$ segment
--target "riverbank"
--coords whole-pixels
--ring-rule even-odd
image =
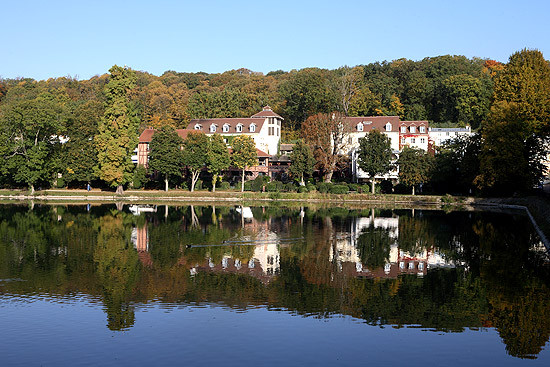
[[[224,204],[229,205],[236,203],[247,205],[251,205],[260,203],[279,204],[291,206],[298,206],[306,204],[333,205],[344,206],[354,209],[367,206],[372,207],[403,208],[410,207],[455,210],[470,210],[487,208],[498,209],[526,210],[540,233],[546,246],[550,249],[550,198],[541,196],[516,197],[512,198],[481,198],[452,196],[426,195],[373,194],[361,193],[334,194],[314,192],[310,193],[298,193],[276,192],[264,193],[256,192],[222,191],[213,192],[203,191],[172,190],[168,191],[150,190],[127,190],[121,196],[113,192],[95,189],[90,191],[73,189],[51,189],[38,191],[31,195],[28,190],[0,190],[0,201],[6,203],[21,201],[34,201],[50,203],[131,203],[176,205],[181,204]]]

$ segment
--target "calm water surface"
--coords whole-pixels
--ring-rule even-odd
[[[0,215],[0,366],[15,366],[187,364],[328,365],[550,365],[550,266],[545,250],[526,216],[520,214],[480,212],[446,212],[427,210],[399,210],[323,208],[155,206],[73,206],[35,206],[1,206]]]

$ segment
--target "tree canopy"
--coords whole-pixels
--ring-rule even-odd
[[[375,176],[379,175],[383,175],[387,173],[393,168],[392,161],[392,152],[389,138],[385,135],[377,130],[372,130],[363,138],[359,139],[358,162],[359,167],[370,176],[372,185],[372,194],[375,194]]]

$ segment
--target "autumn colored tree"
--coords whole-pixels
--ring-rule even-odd
[[[244,135],[240,135],[235,138],[232,142],[232,149],[233,151],[231,155],[232,165],[235,167],[240,169],[242,173],[241,180],[241,192],[244,192],[245,171],[247,167],[250,167],[258,164],[257,154],[254,141],[250,136]]]
[[[303,186],[305,185],[304,179],[304,175],[311,175],[313,172],[315,161],[311,147],[307,145],[300,139],[293,147],[292,152],[290,156],[291,164],[289,168],[291,175],[295,177],[300,179],[300,185]]]
[[[392,161],[392,153],[390,139],[384,134],[376,130],[372,130],[364,137],[359,139],[358,162],[359,167],[369,175],[371,179],[372,189],[372,194],[375,194],[375,187],[376,175],[383,175],[389,172],[393,168]]]
[[[550,136],[550,65],[541,52],[537,50],[532,50],[524,49],[510,56],[509,61],[501,72],[496,77],[494,88],[494,96],[495,102],[502,101],[514,103],[517,111],[517,116],[527,123],[534,133],[546,136]]]
[[[138,143],[138,133],[139,119],[132,115],[129,100],[129,93],[135,86],[135,74],[131,69],[115,65],[109,70],[110,78],[104,89],[106,101],[105,113],[98,126],[98,134],[95,138],[96,147],[98,152],[98,163],[97,172],[99,177],[113,187],[117,187],[117,193],[121,194],[123,190],[123,185],[130,181],[134,165],[131,160],[131,156]]]
[[[217,134],[213,134],[210,138],[208,153],[207,168],[210,173],[212,173],[212,191],[215,192],[215,189],[218,178],[222,171],[226,170],[230,167],[231,163],[231,157],[229,153],[228,148],[221,135]]]
[[[193,131],[189,133],[184,141],[183,158],[183,163],[189,170],[191,174],[191,191],[193,193],[196,182],[198,181],[201,170],[205,167],[208,162],[209,139],[205,134],[199,131]]]
[[[415,186],[427,182],[430,178],[430,174],[432,170],[433,157],[421,150],[416,148],[405,147],[402,151],[397,162],[399,167],[399,182],[412,187],[412,195],[415,195]]]
[[[167,125],[155,132],[151,140],[148,165],[150,169],[159,173],[164,176],[165,186],[165,191],[168,191],[169,187],[169,177],[172,176],[181,177],[183,173],[184,163],[184,155],[182,150],[183,140],[171,126]]]
[[[347,147],[347,139],[351,130],[350,126],[346,122],[344,117],[338,113],[331,114],[317,114],[308,118],[304,123],[302,127],[302,136],[305,143],[312,147],[317,164],[317,168],[321,170],[324,174],[324,181],[330,183],[339,157]]]

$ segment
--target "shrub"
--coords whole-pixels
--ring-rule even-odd
[[[405,184],[398,183],[400,184],[395,185],[394,189],[394,193],[399,194],[410,194],[411,192],[411,191],[410,187],[403,185]]]
[[[332,194],[347,194],[349,191],[348,185],[343,184],[341,185],[334,185],[331,187],[329,192]]]
[[[269,182],[270,178],[267,176],[257,176],[252,182],[252,191],[259,192],[261,192],[262,191],[264,186]]]
[[[219,183],[218,188],[221,190],[229,190],[230,188],[230,183],[226,181],[221,181],[223,182]]]
[[[349,189],[349,191],[353,191],[358,192],[361,187],[361,185],[354,183],[350,183],[347,185]]]
[[[307,187],[308,192],[312,192],[316,191],[316,186],[312,183],[308,182],[306,185],[306,189]]]
[[[285,184],[284,183],[283,189],[284,187],[284,191],[291,192],[296,192],[296,186],[293,182],[289,182]]]
[[[271,192],[278,192],[282,191],[283,187],[283,183],[280,181],[273,181],[266,184],[266,191]]]
[[[244,186],[244,191],[252,191],[252,189],[253,181],[245,181]]]
[[[298,193],[305,193],[309,192],[308,188],[305,186],[299,186],[298,189]]]
[[[146,175],[146,170],[143,166],[139,165],[135,168],[132,179],[132,187],[135,189],[140,189],[144,187],[148,180],[148,179]]]
[[[56,183],[56,187],[58,188],[62,188],[65,187],[65,182],[63,178],[58,178]]]
[[[203,181],[199,179],[199,181],[198,179],[195,185],[195,190],[202,190],[203,188]]]
[[[317,190],[321,193],[327,193],[329,192],[332,185],[332,183],[320,182],[317,185]]]

